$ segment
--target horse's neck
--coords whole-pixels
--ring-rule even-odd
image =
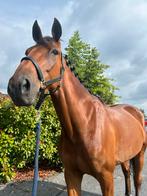
[[[87,114],[91,111],[88,110],[91,110],[93,101],[93,97],[87,90],[74,75],[67,66],[64,73],[64,77],[62,81],[62,85],[60,88],[52,97],[53,102],[57,113],[61,123],[62,127],[66,133],[68,130],[68,136],[72,137],[75,129],[76,129],[76,131],[80,130],[82,125],[82,120],[84,125],[87,119],[86,118]]]

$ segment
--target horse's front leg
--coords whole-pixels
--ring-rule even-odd
[[[83,174],[80,173],[80,172],[73,170],[65,169],[64,176],[65,174],[65,182],[66,180],[67,188],[68,196],[81,196],[81,183],[83,175]]]
[[[105,172],[98,177],[98,182],[99,180],[101,188],[103,195],[104,196],[114,196],[114,184],[113,173],[112,173],[108,171]]]

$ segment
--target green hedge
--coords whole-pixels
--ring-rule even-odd
[[[6,100],[0,103],[0,181],[5,182],[10,180],[14,177],[15,173],[14,171],[19,168],[24,168],[28,164],[32,164],[34,159],[35,139],[35,133],[34,129],[36,124],[36,112],[34,107],[16,107],[10,100]],[[39,161],[47,160],[51,166],[58,166],[62,164],[59,159],[57,150],[58,142],[61,131],[60,125],[50,98],[48,98],[44,103],[41,110],[41,114],[42,124],[41,129],[40,150],[40,154]]]

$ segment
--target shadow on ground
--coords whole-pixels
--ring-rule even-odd
[[[1,187],[0,188],[0,196],[31,196],[32,186],[32,181],[21,181],[23,182],[18,182],[6,184],[5,186]],[[37,196],[67,196],[67,194],[66,187],[62,185],[50,182],[44,181],[39,181],[38,190],[38,192]],[[100,196],[100,195],[92,193],[86,191],[82,191],[82,196]]]
[[[58,173],[58,174],[51,177],[47,180],[45,181],[39,181],[38,192],[37,196],[67,196],[67,193],[65,185],[64,177],[63,173]],[[31,196],[32,186],[32,181],[24,181],[20,182],[11,183],[4,185],[0,185],[0,196]],[[82,196],[100,196],[101,194],[101,190],[99,184],[93,177],[86,175],[85,175],[82,182],[82,189],[86,191],[82,191]],[[114,188],[115,192],[114,196],[124,196],[125,189],[124,178],[124,177],[121,170],[119,165],[119,167],[116,167],[114,178],[115,185]],[[142,196],[146,196],[147,194],[147,152],[145,158],[145,163],[143,171],[143,182],[140,195]],[[131,175],[132,195],[135,195],[132,176]]]

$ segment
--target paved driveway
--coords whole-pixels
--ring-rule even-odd
[[[64,178],[62,173],[56,175],[49,178],[48,180],[39,182],[38,192],[38,196],[67,196],[66,188]],[[0,196],[31,196],[32,181],[26,181],[22,182],[16,183],[10,183],[5,185],[0,186]],[[82,184],[83,196],[100,196],[101,192],[100,187],[98,183],[94,178],[87,175],[85,175]],[[115,173],[115,196],[124,196],[124,180],[120,167],[117,167]],[[147,194],[147,153],[146,151],[145,162],[145,166],[143,171],[143,175],[144,179],[142,185],[141,196],[146,196]],[[132,191],[132,195],[134,195],[134,188]]]

